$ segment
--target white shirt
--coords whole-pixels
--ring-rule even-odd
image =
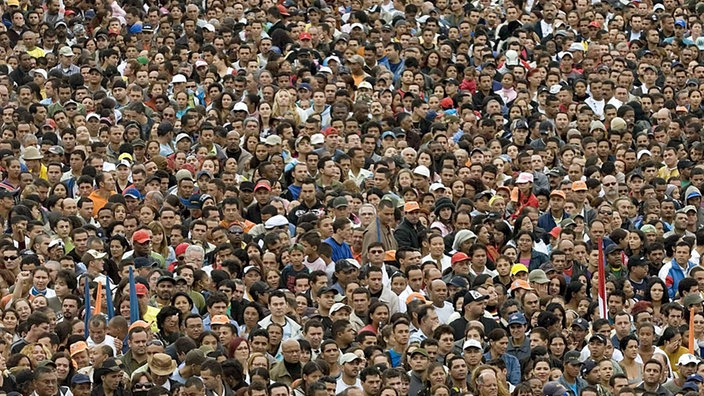
[[[104,341],[98,344],[94,342],[90,336],[86,341],[88,347],[91,348],[101,345],[106,345],[110,347],[113,351],[116,356],[117,356],[117,351],[115,347],[115,338],[109,335],[106,335]]]

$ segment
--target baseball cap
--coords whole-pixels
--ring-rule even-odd
[[[525,272],[527,273],[529,272],[527,267],[523,264],[517,263],[519,264],[514,264],[511,268],[511,275],[514,276],[519,273],[521,272]]]
[[[509,326],[515,324],[526,325],[527,323],[525,316],[522,313],[518,312],[509,316],[508,320],[508,324]]]
[[[147,242],[151,240],[151,236],[148,231],[144,230],[138,230],[133,233],[132,239],[134,243],[135,242],[142,244]]]
[[[576,351],[568,351],[564,356],[563,361],[565,364],[576,365],[581,365],[582,363],[580,359],[580,352]]]
[[[467,338],[463,344],[463,350],[465,350],[471,348],[483,349],[483,348],[480,342],[474,339]]]

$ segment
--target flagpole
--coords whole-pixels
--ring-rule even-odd
[[[139,320],[140,318],[138,299],[136,292],[136,288],[133,269],[131,265],[129,268],[129,282],[130,304],[130,323],[133,323]]]
[[[606,275],[605,270],[605,259],[603,249],[603,241],[600,237],[597,241],[598,245],[598,299],[599,313],[601,318],[608,319],[607,298],[605,288],[605,279]]]
[[[84,300],[85,298],[84,307],[84,328],[85,338],[88,339],[89,335],[89,323],[91,316],[91,312],[90,301],[91,303],[90,294],[90,288],[89,284],[90,278],[86,275],[84,278]]]

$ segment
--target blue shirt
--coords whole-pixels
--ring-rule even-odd
[[[330,237],[323,241],[328,244],[332,247],[332,257],[331,255],[332,260],[336,262],[337,260],[344,259],[349,259],[353,258],[350,246],[344,241],[340,244],[337,243],[334,238]]]
[[[520,383],[521,377],[521,372],[520,363],[516,357],[505,352],[500,358],[505,362],[507,371],[507,379],[512,385],[516,385]],[[489,361],[493,359],[490,352],[486,352],[484,356],[485,361]]]

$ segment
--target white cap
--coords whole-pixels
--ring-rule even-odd
[[[472,347],[482,350],[483,348],[480,342],[474,339],[466,339],[464,343],[463,344],[463,350],[465,350]]]
[[[571,45],[568,49],[569,52],[580,51],[584,52],[585,51],[584,47],[581,43],[577,42],[572,44]]]
[[[29,75],[32,77],[36,76],[38,74],[42,76],[45,80],[47,78],[47,74],[46,70],[40,69],[32,69],[31,71],[30,69]]]
[[[215,28],[212,24],[208,23],[206,23],[202,28],[207,30],[211,32],[215,32]]]
[[[275,215],[267,220],[265,223],[265,228],[267,229],[271,229],[275,227],[285,226],[289,225],[289,223],[286,217],[282,215]]]
[[[652,157],[652,153],[648,150],[646,149],[642,149],[644,150],[640,150],[637,154],[637,160],[640,160],[643,155],[647,155]]]
[[[235,104],[232,111],[235,112],[239,111],[243,111],[249,113],[249,110],[247,106],[244,102],[239,102]]]
[[[344,365],[345,363],[349,363],[353,362],[357,360],[361,360],[361,358],[355,354],[353,353],[348,353],[350,352],[343,354],[341,358],[340,359],[340,364]]]
[[[678,365],[683,366],[694,363],[698,364],[700,361],[695,355],[689,353],[682,355],[678,360]]]
[[[350,310],[350,314],[352,312],[352,308],[348,305],[341,303],[334,303],[330,309],[329,312],[330,315],[340,310],[341,309],[346,308]]]
[[[179,133],[176,137],[175,142],[177,142],[177,143],[183,139],[187,139],[192,142],[192,140],[191,136],[185,133]]]
[[[312,135],[310,141],[311,139],[311,144],[314,145],[323,144],[325,139],[323,134],[318,133],[313,135]]]
[[[414,174],[420,175],[427,178],[430,178],[430,172],[429,168],[423,165],[418,165],[413,171]]]
[[[171,82],[172,84],[179,83],[186,83],[187,81],[186,77],[184,75],[180,74],[175,74],[177,75],[174,75]]]
[[[128,160],[124,159],[118,163],[116,167],[119,167],[123,165],[128,167],[129,168],[131,167],[131,163]]]
[[[535,180],[533,174],[525,172],[521,172],[515,182],[517,184],[527,183],[531,183]]]
[[[435,183],[431,184],[429,188],[430,192],[434,192],[441,189],[446,191],[447,187],[443,185],[444,184],[437,182],[439,183]]]
[[[195,62],[195,67],[197,68],[203,66],[208,66],[208,63],[203,60],[200,59]]]
[[[358,89],[363,89],[363,88],[372,90],[373,88],[371,84],[367,81],[363,81],[359,84]]]
[[[506,66],[516,66],[520,63],[519,59],[519,55],[517,51],[513,50],[508,50],[505,55],[506,59],[506,63],[505,61]]]
[[[320,73],[327,73],[332,74],[332,69],[326,66],[321,66],[319,70]]]

